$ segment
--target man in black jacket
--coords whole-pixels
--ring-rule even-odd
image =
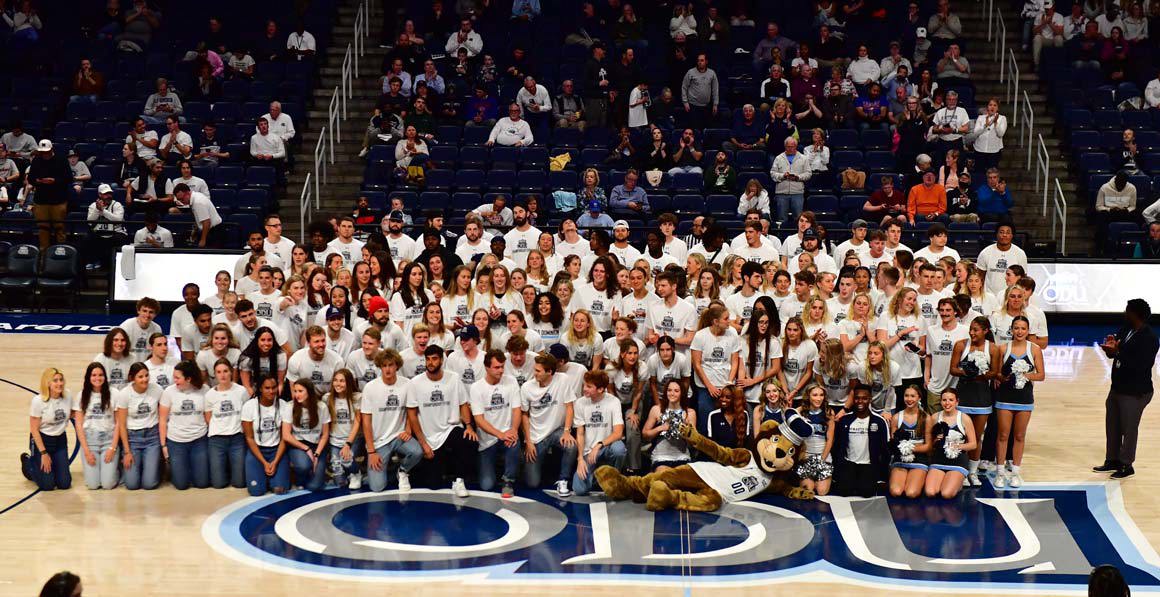
[[[1113,335],[1108,335],[1101,348],[1108,357],[1112,358],[1111,385],[1105,404],[1106,453],[1104,463],[1092,469],[1097,472],[1113,472],[1111,478],[1122,479],[1132,476],[1139,427],[1143,412],[1153,396],[1152,371],[1160,344],[1156,334],[1149,325],[1151,310],[1146,300],[1137,298],[1128,301],[1125,311],[1126,326]]]
[[[608,108],[608,93],[616,89],[609,66],[605,59],[606,53],[605,46],[600,41],[591,46],[592,57],[586,63],[583,74],[583,95],[587,112],[587,118],[588,126],[597,127],[605,127]]]
[[[870,409],[871,389],[861,384],[853,393],[853,411],[839,418],[835,425],[833,449],[832,453],[835,465],[834,476],[834,495],[846,496],[874,497],[877,489],[877,483],[885,479],[888,471],[889,453],[888,447],[889,429],[887,420]]]
[[[39,142],[36,153],[30,165],[27,177],[28,183],[33,191],[32,208],[39,230],[39,244],[42,251],[54,244],[63,244],[66,239],[63,221],[67,214],[69,193],[72,180],[71,170],[66,159],[54,153],[52,140],[44,139]]]

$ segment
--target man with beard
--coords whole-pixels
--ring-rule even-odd
[[[342,357],[327,348],[326,332],[320,326],[312,326],[306,329],[304,334],[308,345],[296,351],[290,358],[287,367],[287,378],[291,380],[309,379],[321,395],[330,391],[330,383],[336,371],[344,366],[344,361]]]
[[[512,210],[514,227],[503,236],[507,243],[506,255],[521,268],[526,268],[527,256],[531,249],[536,247],[541,231],[530,224],[528,220],[526,206],[522,204],[516,204]]]
[[[453,269],[463,264],[462,260],[453,252],[441,244],[442,237],[437,229],[428,227],[423,232],[422,239],[424,250],[416,257],[414,261],[423,265],[428,271],[428,276],[430,276],[429,267],[429,262],[432,256],[439,255],[443,260],[445,273],[449,273]]]
[[[451,487],[456,498],[469,497],[465,482],[477,462],[478,440],[466,390],[457,373],[443,370],[444,358],[443,348],[431,344],[424,351],[425,373],[411,379],[404,392],[409,426],[424,453],[420,468],[428,479],[428,486],[433,488],[442,482],[443,473],[450,470],[454,478]]]
[[[477,261],[476,256],[481,256],[489,251],[491,235],[486,235],[478,216],[469,213],[465,226],[464,235],[458,238],[455,254],[462,262],[472,268]]]
[[[606,246],[606,250],[617,258],[623,266],[630,267],[641,257],[640,251],[629,243],[630,229],[629,224],[624,220],[619,220],[614,223],[613,232],[613,242],[611,246]],[[595,233],[590,236],[596,237]]]
[[[402,328],[390,320],[389,301],[379,295],[370,299],[367,310],[369,318],[364,322],[360,322],[354,326],[354,332],[359,338],[368,330],[373,329],[378,330],[382,349],[393,349],[402,354],[405,349],[410,347],[410,342]]]
[[[382,231],[371,234],[368,241],[378,245],[390,254],[396,268],[398,268],[402,260],[411,261],[423,250],[414,240],[403,233],[404,223],[403,212],[395,210],[384,217],[381,223]]]

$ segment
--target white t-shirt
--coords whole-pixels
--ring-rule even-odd
[[[859,383],[870,387],[871,393],[871,408],[876,411],[893,408],[896,402],[895,386],[901,381],[898,363],[890,362],[890,384],[885,384],[881,372],[873,371],[868,376],[865,366],[859,367],[858,378]]]
[[[244,402],[241,409],[241,422],[252,422],[255,441],[259,447],[277,447],[281,440],[281,425],[283,420],[281,414],[280,401],[276,400],[272,406],[263,406],[258,398]]]
[[[594,327],[599,332],[610,331],[612,322],[612,311],[620,299],[614,292],[612,298],[607,291],[599,291],[589,284],[576,285],[571,304],[571,308],[573,312],[580,309],[588,310],[592,318]]]
[[[623,266],[627,267],[631,267],[636,261],[642,257],[641,252],[630,244],[620,248],[616,243],[609,246],[609,255],[614,256],[618,259]],[[583,257],[587,257],[591,255],[580,255]]]
[[[339,398],[333,399],[333,411],[331,432],[329,436],[329,445],[339,449],[349,440],[353,442],[355,438],[351,438],[350,434],[353,427],[354,418],[358,416],[362,396],[356,392],[350,401]],[[325,408],[329,410],[327,406],[332,398],[328,393],[320,402],[320,408]]]
[[[780,255],[776,249],[771,244],[762,242],[755,248],[746,244],[733,250],[733,253],[740,256],[750,262],[754,262],[760,264],[769,261],[780,261]]]
[[[584,428],[584,444],[581,448],[581,454],[586,455],[594,448],[597,442],[601,442],[612,434],[616,425],[624,425],[621,406],[613,396],[606,394],[596,403],[586,396],[576,400],[574,407],[573,426]]]
[[[228,436],[241,433],[241,414],[243,406],[251,398],[243,385],[237,384],[232,384],[225,391],[219,391],[214,387],[208,388],[205,392],[205,410],[211,414],[208,430],[208,436]]]
[[[55,437],[64,434],[66,430],[72,406],[72,400],[67,391],[62,397],[46,400],[39,394],[32,397],[28,416],[40,418],[39,430],[42,434]]]
[[[908,379],[919,378],[922,374],[922,359],[916,354],[906,349],[905,345],[909,342],[917,344],[918,339],[925,333],[925,322],[914,314],[895,317],[884,313],[879,319],[876,326],[876,330],[886,332],[890,337],[910,327],[917,327],[917,330],[903,336],[890,348],[889,357],[891,361],[899,364],[901,378]]]
[[[299,420],[295,421],[293,415],[295,402],[291,401],[282,401],[279,407],[282,424],[290,423],[292,436],[300,441],[312,444],[317,444],[321,438],[324,427],[329,424],[331,419],[329,411],[324,403],[319,401],[317,405],[318,413],[317,423],[311,428],[309,414],[305,407],[301,408]]]
[[[937,264],[938,260],[944,257],[949,256],[954,258],[956,262],[961,260],[959,253],[954,249],[949,246],[945,246],[942,251],[934,254],[929,245],[916,251],[913,255],[915,259],[920,258],[925,258],[930,264]]]
[[[92,362],[96,362],[101,364],[105,368],[107,380],[111,388],[118,390],[122,389],[129,383],[128,372],[135,359],[130,356],[120,359],[109,358],[99,353],[92,358]]]
[[[782,301],[778,308],[779,314],[779,319],[783,326],[791,318],[800,316],[806,307],[809,299],[803,302],[798,299],[796,294],[791,294]]]
[[[476,354],[474,358],[468,358],[462,350],[456,350],[447,358],[445,367],[448,371],[452,371],[458,374],[463,384],[470,387],[484,378],[485,372],[485,367],[484,363],[485,351],[476,349]]]
[[[336,253],[342,256],[343,262],[343,266],[353,270],[353,265],[362,259],[361,251],[364,244],[363,242],[353,238],[348,242],[343,242],[341,238],[334,238],[327,246],[326,250],[327,254]]]
[[[856,418],[849,428],[848,435],[847,452],[845,456],[847,460],[854,464],[870,464],[869,439],[869,426],[872,417],[868,416],[863,418]]]
[[[409,379],[424,375],[426,370],[425,359],[423,352],[418,352],[410,348],[402,352],[403,365],[398,374],[402,377]]]
[[[94,391],[90,397],[88,407],[83,411],[84,418],[83,431],[112,432],[115,426],[115,419],[114,414],[115,408],[113,399],[116,393],[110,386],[110,399],[107,409],[102,407],[100,393]],[[78,412],[82,411],[81,393],[72,396],[71,405],[72,411]]]
[[[673,362],[666,366],[662,361],[659,354],[654,354],[649,357],[646,362],[650,376],[655,379],[662,391],[665,384],[672,379],[681,380],[691,376],[691,366],[689,358],[687,355],[677,352],[674,356]]]
[[[421,430],[414,430],[422,433],[432,450],[439,449],[455,428],[462,426],[460,406],[469,402],[466,389],[457,373],[444,369],[440,380],[436,381],[430,379],[426,374],[417,376],[411,379],[405,390],[405,403],[408,408],[417,408]]]
[[[114,409],[125,409],[127,413],[126,428],[131,431],[151,428],[158,425],[159,419],[158,406],[163,390],[154,384],[150,383],[144,392],[139,394],[134,390],[132,385],[126,385],[121,391],[114,395]]]
[[[309,379],[320,394],[329,392],[332,379],[335,371],[343,367],[343,359],[337,354],[329,350],[325,350],[322,359],[315,361],[312,356],[309,348],[302,348],[295,352],[289,359],[287,369],[287,379],[292,382],[301,379]]]
[[[512,377],[518,385],[522,387],[528,381],[533,379],[534,369],[534,359],[536,354],[527,350],[524,365],[518,367],[514,364],[510,353],[506,353],[507,360],[505,362],[504,375]]]
[[[169,409],[167,424],[166,439],[183,443],[194,441],[205,436],[208,430],[208,426],[204,416],[206,410],[204,389],[192,389],[183,391],[174,386],[165,389],[161,394],[159,405]]]
[[[1006,277],[1006,269],[1012,265],[1018,264],[1026,268],[1028,263],[1026,253],[1019,247],[1012,245],[1005,251],[998,250],[997,244],[991,244],[983,249],[978,256],[976,265],[986,272],[985,279],[985,291],[999,297],[1007,290]]]
[[[120,327],[125,331],[129,338],[128,349],[128,355],[132,358],[132,362],[142,362],[148,359],[151,354],[148,343],[148,337],[155,333],[162,333],[162,329],[155,321],[151,322],[146,328],[142,329],[138,323],[136,318],[130,318],[121,323]]]
[[[356,338],[354,334],[351,330],[342,327],[339,331],[338,338],[332,338],[328,328],[326,334],[326,347],[328,352],[332,352],[338,355],[349,354],[356,346]]]
[[[200,223],[208,220],[210,228],[216,227],[221,224],[223,220],[212,201],[204,194],[197,192],[191,192],[189,202],[189,206],[195,223]]]
[[[262,319],[267,319],[277,324],[281,321],[281,310],[277,307],[282,297],[280,292],[272,288],[269,293],[263,293],[259,290],[248,294],[243,297],[253,302],[257,316]]]
[[[741,322],[743,325],[748,322],[752,314],[753,307],[756,300],[764,294],[756,291],[747,298],[742,292],[736,292],[725,299],[724,303],[730,315],[731,319]]]
[[[404,234],[400,234],[398,238],[387,235],[388,249],[396,267],[404,260],[412,261],[421,253],[421,246],[412,239]]]
[[[512,259],[516,263],[519,268],[526,268],[527,256],[531,249],[536,248],[541,231],[534,226],[530,226],[527,230],[522,231],[517,228],[513,228],[503,235],[506,241],[505,256]]]
[[[927,326],[938,326],[940,320],[937,303],[943,298],[951,297],[949,293],[933,290],[928,294],[924,295],[920,289],[916,294],[917,308],[918,312]]]
[[[859,366],[853,362],[848,362],[844,374],[838,378],[829,378],[823,371],[821,359],[815,359],[813,364],[814,380],[820,383],[826,391],[827,403],[832,406],[839,407],[844,407],[849,392],[850,380],[858,378]]]
[[[661,337],[667,335],[675,339],[685,336],[688,332],[696,329],[697,321],[697,316],[695,308],[687,302],[679,299],[671,307],[663,300],[658,300],[649,310],[647,316],[647,327]],[[678,345],[678,352],[687,353],[689,347]]]
[[[379,377],[379,369],[375,365],[373,359],[366,356],[365,352],[360,348],[349,353],[345,361],[345,367],[350,370],[355,377],[358,387],[360,391],[370,382]]]
[[[408,382],[406,378],[398,376],[395,383],[388,385],[379,377],[367,383],[363,390],[360,409],[362,413],[371,415],[371,427],[374,440],[374,448],[378,449],[388,444],[404,431],[406,426],[406,415],[404,395]]]
[[[592,358],[601,347],[599,335],[595,334],[588,341],[568,339],[567,335],[562,335],[559,341],[561,344],[568,348],[570,361],[587,367],[591,366]]]
[[[989,317],[996,343],[1001,344],[1009,344],[1012,340],[1011,325],[1015,316],[1002,314],[1000,310],[996,309]],[[1042,337],[1049,335],[1045,322],[1040,323],[1039,318],[1034,316],[1029,307],[1024,310],[1023,316],[1028,319],[1029,329],[1029,334]]]
[[[269,327],[275,337],[276,348],[286,344],[287,340],[284,328],[268,319],[257,318],[254,328],[251,330],[246,328],[240,319],[231,325],[231,331],[240,348],[244,349],[250,345],[256,331],[263,327]]]
[[[390,320],[399,323],[408,342],[411,338],[411,332],[415,324],[421,322],[423,317],[423,311],[426,305],[422,301],[416,300],[414,305],[407,307],[404,302],[401,293],[397,293],[391,298],[390,305]]]
[[[871,317],[866,326],[868,332],[859,343],[854,348],[851,353],[855,362],[862,363],[865,361],[869,344],[873,339],[875,332],[875,323]],[[850,319],[846,319],[837,325],[839,337],[844,334],[848,339],[853,339],[861,333],[861,324],[854,320]]]
[[[639,103],[642,98],[642,93],[639,87],[634,87],[629,94],[628,107],[628,126],[631,128],[646,126],[648,123],[647,109],[645,103]]]
[[[136,152],[139,158],[143,160],[150,160],[157,157],[157,148],[150,147],[143,143],[136,144]],[[145,132],[138,135],[138,139],[142,140],[157,141],[159,140],[158,134],[152,130],[146,130]],[[128,144],[133,142],[132,136],[127,135],[124,143]]]
[[[574,402],[576,398],[572,380],[565,374],[554,374],[547,387],[543,387],[534,378],[522,385],[520,391],[521,409],[529,419],[530,442],[539,443],[564,424],[565,404]]]
[[[285,371],[287,367],[287,357],[283,351],[279,349],[275,349],[275,371],[270,371],[270,365],[271,359],[268,357],[262,357],[258,359],[258,371],[261,376],[276,376],[278,371]],[[249,356],[240,356],[238,359],[238,367],[239,371],[253,371],[253,364]]]
[[[224,358],[215,355],[212,349],[206,348],[197,352],[195,359],[196,364],[208,378],[212,378],[213,369],[214,365],[219,358]],[[231,363],[232,368],[237,369],[241,353],[240,349],[234,348],[228,348],[225,357]]]
[[[776,337],[771,338],[768,347],[768,355],[764,341],[757,341],[756,346],[756,351],[754,371],[750,374],[748,365],[750,353],[748,338],[743,336],[739,338],[740,352],[740,361],[739,370],[745,373],[750,377],[757,377],[765,374],[769,367],[769,363],[775,359],[779,359],[783,356],[780,339]],[[751,403],[762,402],[762,384],[755,384],[745,390],[746,400]]]
[[[642,361],[638,361],[635,376],[631,373],[623,371],[617,368],[606,368],[610,383],[609,388],[616,399],[625,407],[631,405],[634,392],[638,385],[643,384],[647,381],[648,375],[647,365]]]
[[[467,295],[445,295],[440,301],[440,305],[444,316],[444,325],[451,326],[454,322],[456,317],[460,318],[462,321],[470,323],[471,318],[472,307],[480,308],[479,300],[475,300],[471,306],[468,305]]]
[[[179,362],[176,358],[169,357],[161,364],[154,363],[151,359],[145,361],[150,377],[151,382],[156,384],[163,389],[167,389],[173,382],[173,374],[175,365]]]
[[[619,303],[616,307],[617,312],[620,317],[631,317],[637,324],[637,330],[633,335],[638,339],[642,340],[646,338],[648,329],[648,313],[661,302],[658,296],[650,292],[645,294],[644,298],[639,299],[632,293],[622,296]]]
[[[926,350],[931,356],[931,363],[930,380],[927,386],[928,392],[937,393],[948,387],[956,387],[958,379],[950,374],[951,357],[955,343],[961,340],[969,338],[969,327],[956,323],[955,328],[949,331],[943,329],[941,324],[927,327],[926,332]]]
[[[726,384],[731,370],[732,358],[740,349],[740,341],[737,332],[731,328],[727,328],[723,334],[719,336],[713,334],[709,326],[700,330],[695,334],[690,347],[692,351],[699,351],[701,355],[701,368],[710,383],[719,388]],[[705,381],[695,374],[694,381],[698,387],[705,387]]]
[[[505,375],[494,386],[482,377],[468,389],[471,409],[473,416],[483,416],[486,421],[498,430],[505,431],[512,429],[512,409],[521,407],[520,396],[520,388],[515,379]],[[480,451],[488,449],[498,441],[496,437],[479,429],[478,434],[479,439],[478,444]]]
[[[273,243],[267,236],[263,246],[268,258],[273,254],[283,263],[291,263],[293,247],[297,244],[287,237],[281,237],[277,243]]]
[[[787,391],[791,391],[796,388],[801,378],[816,359],[818,352],[814,340],[806,339],[796,346],[782,345],[783,358],[782,369],[787,385]]]

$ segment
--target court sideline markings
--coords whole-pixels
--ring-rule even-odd
[[[12,510],[26,502],[42,491],[38,488],[29,494],[12,504],[0,510],[0,516]],[[0,381],[34,394],[38,392],[23,385],[4,378],[0,377]],[[74,461],[78,454],[80,445],[78,440],[74,446],[74,449],[68,460],[70,464]],[[74,433],[76,432],[75,421],[72,421],[74,428]]]

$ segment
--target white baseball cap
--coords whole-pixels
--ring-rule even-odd
[[[114,192],[112,188],[109,184],[103,183],[98,186],[98,194],[110,194]]]
[[[51,140],[46,138],[39,141],[37,148],[37,152],[48,152],[53,150],[53,144]]]
[[[628,229],[630,228],[628,222],[622,219],[621,220],[617,220],[614,224],[613,228],[615,229],[623,227],[623,228]]]
[[[916,30],[916,37],[921,38],[926,38],[927,36],[927,29],[924,27],[918,27]]]

